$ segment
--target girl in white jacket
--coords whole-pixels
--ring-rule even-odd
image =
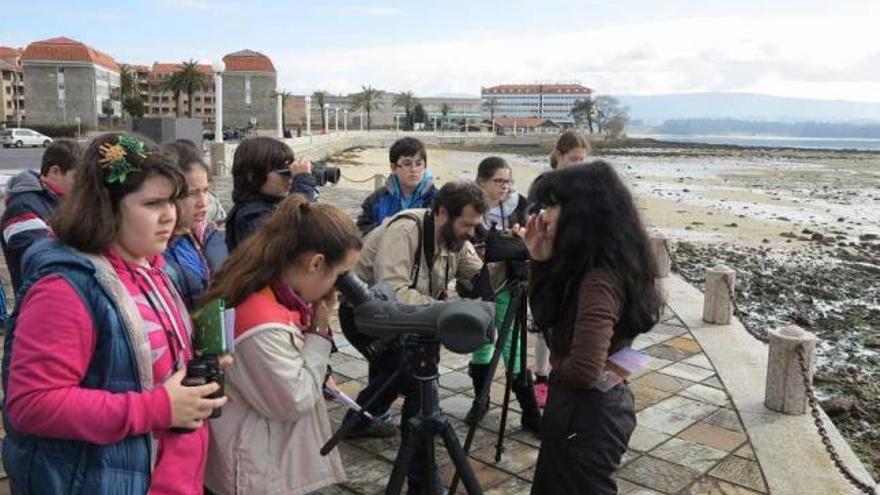
[[[212,435],[206,478],[206,486],[215,494],[297,494],[308,493],[345,480],[345,474],[338,454],[335,450],[325,457],[320,455],[319,449],[332,433],[322,393],[322,387],[328,363],[332,338],[328,322],[329,312],[335,301],[334,281],[356,263],[361,247],[360,235],[354,223],[339,209],[326,204],[311,204],[297,195],[284,200],[259,230],[236,249],[218,274],[204,301],[220,298],[236,310],[235,337],[235,363],[226,373],[226,394],[229,400],[221,416],[211,422]]]

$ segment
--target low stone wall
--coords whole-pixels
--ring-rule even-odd
[[[317,160],[324,160],[337,153],[356,147],[369,147],[388,148],[398,139],[405,136],[415,137],[424,142],[426,146],[464,146],[495,145],[534,146],[556,139],[554,135],[500,136],[485,132],[462,133],[373,131],[350,131],[327,134],[297,137],[283,140],[294,152],[297,157],[304,156]],[[237,143],[224,143],[224,154],[222,163],[217,164],[217,160],[212,158],[215,174],[221,176],[230,174]],[[215,146],[212,142],[211,149]]]

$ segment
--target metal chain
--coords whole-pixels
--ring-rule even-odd
[[[807,367],[805,354],[807,350],[802,343],[798,348],[798,361],[802,376],[807,398],[814,424],[815,424],[822,442],[831,460],[840,473],[854,486],[862,492],[869,495],[873,495],[878,494],[876,484],[874,487],[859,479],[844,465],[842,460],[836,449],[833,445],[824,424],[820,411],[819,403],[813,390]]]
[[[375,180],[375,176],[380,174],[375,174],[367,179],[359,180],[352,179],[343,174],[340,173],[340,177],[346,180],[347,181],[355,183],[363,183]]]
[[[869,495],[875,495],[879,493],[876,488],[858,479],[844,464],[836,449],[833,445],[825,427],[820,411],[819,404],[812,387],[806,365],[805,346],[799,346],[798,359],[805,389],[812,416],[822,443],[834,465],[846,480],[862,492]],[[735,289],[731,291],[733,284],[729,276],[725,275],[723,279],[734,314],[749,334],[756,339],[764,343],[769,343],[769,336],[767,330],[763,329],[758,330],[749,325],[742,310],[740,309],[735,296]],[[688,276],[675,258],[667,240],[664,240],[664,246],[669,257],[672,270],[689,283],[699,288],[706,281]]]

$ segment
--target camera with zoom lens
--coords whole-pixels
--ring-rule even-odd
[[[527,261],[529,258],[529,252],[523,240],[518,236],[498,230],[493,229],[487,231],[485,237],[485,262],[492,262],[517,261]]]
[[[337,184],[341,176],[340,168],[328,165],[323,161],[316,161],[312,163],[312,169],[311,173],[315,180],[317,186],[324,186],[329,182],[333,184]]]
[[[219,364],[219,360],[218,356],[210,355],[203,355],[193,358],[187,365],[186,375],[182,382],[182,386],[192,387],[205,385],[211,383],[217,383],[221,386],[217,391],[207,396],[208,399],[215,399],[223,397],[225,393],[225,376]],[[189,433],[195,431],[195,429],[176,427],[171,430],[176,433]],[[208,418],[213,419],[221,416],[222,412],[222,408],[215,408]]]

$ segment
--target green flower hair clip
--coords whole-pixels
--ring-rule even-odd
[[[146,147],[145,143],[136,138],[126,135],[120,135],[116,144],[105,143],[99,149],[101,157],[99,164],[105,169],[109,170],[105,179],[105,183],[112,184],[116,183],[124,184],[129,173],[141,170],[136,166],[131,164],[128,159],[133,156],[137,156],[143,159],[147,157]]]

